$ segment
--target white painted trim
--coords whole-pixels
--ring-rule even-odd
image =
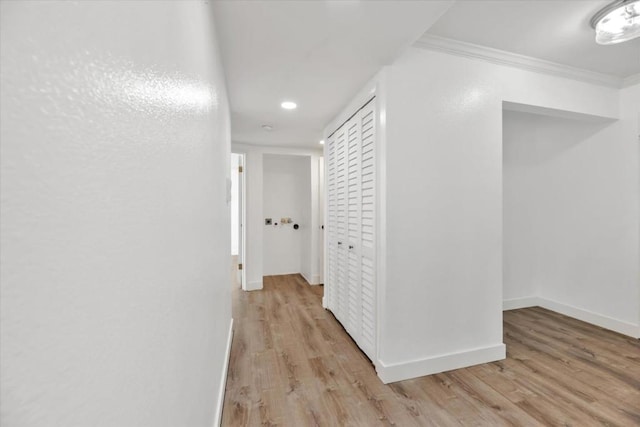
[[[265,154],[295,155],[306,156],[323,156],[323,150],[321,147],[315,148],[288,147],[261,145],[257,145],[238,142],[232,142],[231,147],[232,152],[240,152],[244,153],[251,152],[259,152]]]
[[[328,235],[326,231],[327,230],[328,214],[328,170],[327,172],[328,164],[328,140],[326,132],[324,130],[323,135],[325,142],[323,146],[323,158],[327,160],[323,162],[324,172],[323,170],[324,190],[324,202],[322,207],[323,213],[323,228],[320,232],[324,233],[323,238],[323,246],[321,249],[323,253],[323,277],[325,282],[329,281],[328,266],[329,265],[328,258]],[[328,309],[328,302],[326,298],[328,288],[325,283],[323,291],[322,306],[324,309]]]
[[[222,414],[226,385],[229,362],[230,362],[230,354],[233,335],[233,331],[234,319],[231,317],[230,322],[228,336],[225,359],[222,369],[222,373],[220,385],[219,390],[218,400],[214,422],[214,426],[221,426]]]
[[[263,289],[263,282],[262,280],[258,280],[260,281],[247,282],[247,285],[245,291],[250,291],[259,290]]]
[[[387,112],[389,77],[389,67],[384,67],[377,76],[376,97],[376,145],[375,149],[376,163],[376,205],[375,209],[376,225],[376,240],[375,255],[376,259],[375,282],[376,318],[376,346],[374,350],[375,358],[373,362],[376,368],[381,365],[380,356],[380,350],[384,345],[384,339],[381,326],[386,322],[386,318],[387,260],[387,166]]]
[[[585,322],[635,338],[640,338],[640,326],[627,322],[599,314],[583,309],[543,298],[538,298],[540,307],[568,316]]]
[[[369,81],[368,81],[352,100],[332,121],[328,123],[324,130],[323,135],[325,141],[327,140],[329,135],[336,131],[351,115],[367,103],[371,99],[377,95],[378,83],[379,76],[377,75]]]
[[[306,275],[302,272],[298,273],[301,275],[308,284],[311,284],[311,282],[307,276],[308,275]]]
[[[531,296],[527,297],[505,300],[503,302],[503,311],[538,306],[590,324],[623,334],[635,338],[640,338],[640,325],[636,325],[628,322],[606,316],[587,310],[566,304],[540,297]]]
[[[318,274],[312,276],[312,280],[309,279],[303,272],[299,273],[307,282],[310,285],[315,286],[321,284],[320,279],[320,275]]]
[[[476,59],[500,65],[508,66],[534,72],[552,75],[609,87],[621,88],[624,83],[622,78],[606,74],[595,72],[536,58],[478,45],[437,36],[425,34],[414,43],[414,47],[443,52],[459,56]]]
[[[508,299],[503,301],[503,311],[532,307],[539,305],[539,298],[532,296],[528,296],[530,297],[525,297],[512,299]]]
[[[379,378],[386,384],[393,382],[434,374],[442,372],[505,359],[506,355],[506,348],[504,344],[500,343],[493,346],[486,347],[468,350],[430,357],[423,359],[388,365],[382,362],[376,367]]]
[[[627,77],[623,79],[622,87],[625,88],[636,85],[636,84],[640,84],[640,73],[638,73]]]

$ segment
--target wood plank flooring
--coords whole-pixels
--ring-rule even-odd
[[[513,310],[504,313],[504,341],[508,347],[506,360],[385,385],[380,382],[371,363],[359,350],[332,315],[321,307],[322,286],[311,287],[298,275],[264,277],[264,290],[249,292],[235,290],[233,311],[235,326],[222,421],[222,426],[460,426],[640,426],[640,346],[638,341],[540,308]]]

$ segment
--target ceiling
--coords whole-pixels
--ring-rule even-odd
[[[239,1],[214,1],[214,11],[229,93],[232,113],[232,141],[262,145],[317,147],[325,125],[340,112],[362,86],[384,66],[391,63],[402,51],[416,40],[450,5],[452,1]],[[298,105],[297,110],[287,111],[279,107],[284,99],[295,101]],[[260,128],[264,123],[274,127],[269,133]]]
[[[537,0],[495,1],[478,1],[468,0],[456,2],[427,32],[429,34],[506,51],[623,78],[640,73],[640,38],[622,44],[603,46],[595,43],[595,34],[589,23],[592,16],[599,10],[610,2],[610,0]]]
[[[602,46],[596,44],[588,21],[594,13],[609,2],[605,0],[501,0],[418,1],[346,0],[332,1],[216,0],[213,6],[229,92],[232,114],[232,141],[238,143],[292,147],[317,147],[324,126],[340,112],[357,92],[381,67],[390,63],[424,33],[489,47],[623,78],[640,72],[640,39],[618,45]],[[295,101],[299,108],[289,111],[279,108],[283,100]],[[261,125],[272,125],[272,131],[265,131]]]

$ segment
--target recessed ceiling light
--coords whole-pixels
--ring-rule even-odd
[[[290,110],[295,109],[297,108],[297,104],[295,102],[289,101],[285,101],[281,103],[281,107],[284,109]]]
[[[324,145],[325,141],[324,140],[320,140],[319,143],[320,145]]]
[[[268,131],[272,131],[273,129],[272,125],[264,124],[261,126],[263,130]]]
[[[617,0],[602,9],[594,15],[590,22],[596,33],[596,43],[603,45],[607,45],[619,43],[634,39],[640,36],[640,0]]]

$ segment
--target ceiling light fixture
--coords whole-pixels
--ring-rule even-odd
[[[603,45],[607,45],[619,43],[634,39],[640,36],[640,0],[617,0],[602,9],[594,15],[590,22],[591,26],[596,30],[596,43]]]
[[[289,101],[285,101],[281,103],[281,107],[284,109],[290,110],[295,109],[297,108],[297,104],[295,102]]]
[[[324,140],[320,140],[319,143],[320,145],[324,145],[325,141]]]

